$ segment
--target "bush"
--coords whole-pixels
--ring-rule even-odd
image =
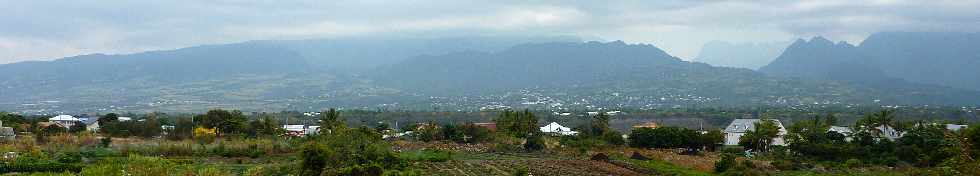
[[[719,160],[715,162],[714,168],[715,172],[720,173],[727,171],[735,167],[736,165],[735,155],[727,153],[724,153]]]
[[[849,159],[845,161],[843,167],[850,168],[854,168],[863,167],[863,163],[861,160],[857,159]]]
[[[622,134],[617,131],[608,131],[608,132],[602,135],[601,138],[604,141],[608,143],[606,144],[617,145],[622,145],[626,143],[625,139],[623,139]]]
[[[81,165],[57,162],[46,157],[42,155],[27,154],[27,155],[19,157],[11,162],[4,162],[0,163],[0,173],[4,173],[19,172],[23,173],[36,172],[78,172],[82,169]]]
[[[533,134],[535,135],[530,135],[526,140],[525,144],[524,145],[524,149],[528,150],[529,151],[536,151],[541,150],[545,148],[545,142],[543,137],[539,134]]]
[[[99,146],[105,148],[110,147],[112,141],[111,137],[107,136],[100,139]]]
[[[60,152],[62,153],[57,153],[54,158],[57,162],[62,163],[70,164],[73,163],[80,163],[82,160],[82,156],[80,153],[76,152]]]
[[[447,151],[432,149],[426,149],[422,150],[416,151],[403,152],[399,154],[399,158],[408,161],[417,161],[438,162],[442,162],[450,160],[452,156],[452,153]]]

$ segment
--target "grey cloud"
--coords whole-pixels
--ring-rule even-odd
[[[470,34],[572,35],[636,42],[652,43],[682,57],[692,57],[703,43],[714,40],[741,42],[780,41],[795,37],[824,35],[828,38],[856,42],[871,33],[879,31],[957,31],[974,32],[980,30],[980,11],[975,10],[980,4],[978,0],[905,1],[893,0],[858,0],[787,1],[782,0],[738,1],[732,0],[710,1],[670,0],[662,1],[459,1],[444,0],[430,1],[382,1],[378,0],[346,1],[297,0],[293,1],[214,1],[168,0],[127,1],[117,0],[95,1],[4,1],[0,4],[0,63],[34,59],[41,59],[97,52],[118,53],[263,39],[288,39],[366,36],[464,35]]]

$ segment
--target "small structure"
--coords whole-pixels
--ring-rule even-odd
[[[853,130],[849,127],[845,126],[831,126],[828,130],[827,132],[835,132],[841,134],[845,137],[845,141],[852,141]]]
[[[497,130],[497,126],[496,123],[473,123],[475,126],[484,128],[490,131],[495,131]]]
[[[81,120],[70,115],[59,115],[48,119],[48,121],[54,123],[54,125],[58,125],[61,127],[65,128],[69,128],[77,123],[81,123]]]
[[[652,121],[640,124],[638,124],[631,127],[635,129],[638,128],[649,128],[654,129],[659,127],[659,124],[655,122]]]
[[[94,132],[99,130],[100,129],[100,125],[98,122],[98,118],[83,118],[85,119],[80,119],[82,120],[81,123],[85,124],[86,128],[86,130]]]
[[[881,133],[878,133],[879,137],[885,138],[894,141],[900,138],[904,135],[904,133],[897,130],[890,126],[886,125],[882,125],[874,128]]]
[[[540,131],[544,133],[554,134],[563,135],[576,135],[579,133],[575,131],[573,131],[567,127],[562,126],[556,122],[552,122],[546,126],[540,127]]]
[[[320,127],[321,126],[308,126],[305,131],[305,134],[308,135],[314,135],[319,133]]]
[[[300,136],[304,134],[305,132],[305,125],[283,125],[283,129],[285,130],[287,135],[294,136]]]
[[[2,121],[0,121],[0,140],[5,141],[11,141],[15,139],[16,135],[16,134],[12,127],[3,127],[2,125]]]
[[[755,124],[761,121],[761,119],[735,119],[732,123],[727,126],[724,131],[725,137],[725,145],[738,145],[740,138],[744,135],[749,131],[755,130]],[[787,131],[778,119],[767,119],[772,121],[776,124],[779,129],[778,135],[773,139],[772,144],[773,145],[785,146],[786,144],[783,136],[787,134]]]
[[[945,124],[945,128],[950,131],[959,131],[963,129],[968,128],[968,125],[949,124]]]

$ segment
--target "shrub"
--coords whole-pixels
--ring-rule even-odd
[[[112,142],[112,138],[108,136],[101,138],[100,141],[99,146],[102,147],[106,148],[110,146]]]
[[[57,153],[54,158],[57,162],[62,163],[69,163],[67,164],[74,163],[80,163],[82,160],[82,156],[80,153],[76,152],[60,152],[62,153]]]
[[[849,159],[844,162],[844,167],[848,168],[852,168],[863,167],[863,164],[861,160],[857,159]]]
[[[719,160],[715,162],[714,168],[715,172],[720,173],[727,171],[735,167],[736,164],[735,155],[727,153],[724,153]]]
[[[617,131],[611,130],[602,135],[601,138],[604,141],[608,144],[615,145],[622,145],[626,143],[627,142],[623,139],[622,134]]]
[[[536,151],[541,150],[545,148],[545,141],[542,135],[538,134],[533,134],[535,135],[530,135],[526,140],[526,141],[524,145],[524,149],[531,151]]]
[[[451,152],[441,150],[433,149],[423,149],[425,150],[413,151],[399,153],[399,158],[408,161],[417,161],[438,162],[442,162],[450,160],[452,156]]]

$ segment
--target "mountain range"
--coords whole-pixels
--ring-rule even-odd
[[[319,110],[325,107],[407,109],[451,109],[466,110],[509,107],[545,109],[634,108],[670,108],[680,106],[748,106],[853,105],[879,104],[884,105],[976,105],[980,94],[976,90],[928,83],[890,75],[890,70],[877,66],[880,60],[863,59],[882,57],[866,52],[888,49],[880,44],[873,48],[867,40],[860,47],[819,38],[797,41],[771,63],[757,71],[740,68],[718,67],[677,58],[651,44],[628,44],[624,42],[583,42],[573,37],[467,37],[428,39],[370,39],[263,41],[201,46],[124,55],[84,55],[49,61],[35,61],[0,65],[0,109],[37,113],[125,111],[198,111],[220,107],[252,111]],[[837,69],[849,72],[825,72]]]
[[[884,86],[897,86],[894,84],[914,84],[940,86],[967,90],[980,91],[980,71],[976,70],[980,67],[980,34],[974,33],[899,32],[887,32],[870,35],[858,47],[844,42],[834,43],[822,37],[816,37],[808,41],[798,40],[792,44],[774,61],[759,70],[770,75],[837,80],[878,84]]]

